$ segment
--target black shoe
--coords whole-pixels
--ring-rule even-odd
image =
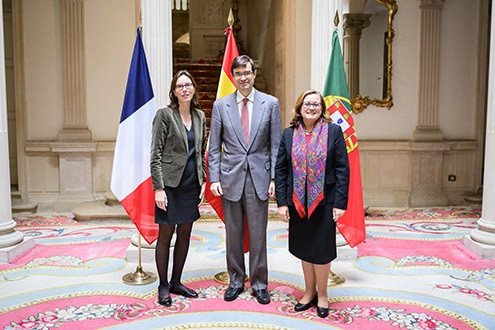
[[[294,310],[298,312],[300,311],[304,311],[308,309],[313,306],[315,306],[317,305],[318,297],[316,293],[314,297],[310,302],[303,304],[298,302],[294,307]]]
[[[196,292],[193,290],[184,286],[185,285],[180,285],[183,287],[177,287],[173,285],[170,286],[170,291],[171,293],[179,295],[190,298],[197,298],[198,296],[197,292]]]
[[[158,292],[158,301],[160,305],[163,305],[168,307],[172,305],[172,300],[169,294],[166,296],[161,296],[160,293],[160,287],[159,285]]]
[[[160,305],[163,305],[168,307],[172,305],[172,300],[170,296],[162,297],[158,296],[158,301]]]
[[[226,291],[224,295],[224,300],[227,301],[232,301],[234,300],[243,292],[244,288],[243,286],[237,288],[231,287],[229,286]]]
[[[262,289],[258,290],[253,290],[253,292],[255,296],[258,303],[263,304],[269,304],[270,302],[270,295],[267,289]]]
[[[317,315],[321,318],[326,318],[329,314],[329,308],[326,308],[317,306]]]

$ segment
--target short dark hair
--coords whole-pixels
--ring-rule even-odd
[[[232,63],[231,68],[231,73],[233,74],[235,68],[247,66],[248,63],[250,63],[252,68],[252,71],[255,72],[256,70],[255,64],[253,60],[253,59],[246,55],[242,55],[235,57]]]
[[[180,77],[184,75],[188,77],[191,81],[194,87],[195,91],[191,101],[191,110],[194,108],[199,109],[199,104],[197,94],[197,85],[192,75],[186,70],[179,70],[174,76],[171,82],[169,93],[170,102],[168,106],[175,109],[178,109],[179,105],[177,96],[174,93],[177,81]]]

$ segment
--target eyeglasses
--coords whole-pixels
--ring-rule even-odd
[[[322,107],[323,106],[319,103],[303,102],[302,104],[307,108],[312,108],[310,107],[317,109]]]
[[[194,87],[193,83],[187,82],[189,83],[181,84],[177,84],[175,87],[175,89],[180,91],[181,90],[185,89],[189,90],[193,88]]]
[[[245,78],[250,78],[253,73],[254,72],[247,70],[249,71],[239,72],[234,72],[234,74],[233,74],[235,78],[239,79],[243,76],[247,77]]]

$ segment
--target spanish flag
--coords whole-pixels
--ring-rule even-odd
[[[332,43],[332,49],[323,94],[325,101],[327,114],[331,117],[333,122],[341,126],[345,139],[348,155],[350,171],[350,178],[348,196],[348,204],[346,212],[337,222],[337,227],[350,246],[353,247],[365,240],[366,236],[365,231],[364,212],[358,143],[355,130],[353,118],[351,114],[351,105],[349,99],[348,88],[341,49],[337,31],[337,29],[333,32]]]
[[[219,82],[216,99],[219,99],[236,91],[234,80],[231,73],[231,65],[235,57],[239,56],[239,54],[234,37],[232,27],[228,26],[224,31],[224,34],[227,34],[227,42],[224,55],[220,77]]]
[[[234,58],[240,55],[239,54],[233,33],[232,27],[228,26],[224,31],[227,36],[227,42],[223,59],[219,82],[216,99],[219,99],[236,91],[236,89],[230,68]],[[209,203],[223,222],[225,222],[222,204],[221,196],[214,196],[210,189],[210,183],[208,175],[208,154],[206,154],[207,184],[206,185],[205,198]],[[247,233],[247,224],[245,221],[245,230],[244,251],[249,252],[249,241]]]

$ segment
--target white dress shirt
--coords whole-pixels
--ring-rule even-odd
[[[251,92],[247,97],[248,100],[247,105],[248,110],[249,126],[249,133],[250,131],[252,119],[252,114],[254,102],[254,98],[255,90],[254,87]],[[242,115],[242,111],[243,101],[246,97],[242,95],[238,90],[237,93],[237,102],[238,106],[239,116],[240,118]]]

